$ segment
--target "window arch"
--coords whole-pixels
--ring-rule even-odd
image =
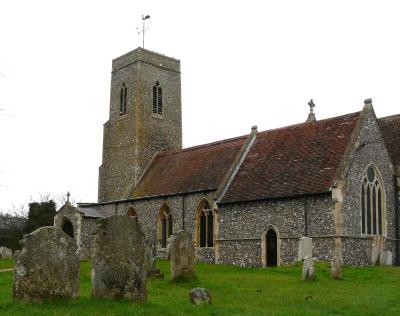
[[[361,219],[362,233],[370,235],[384,235],[385,202],[384,199],[384,187],[378,172],[376,168],[372,165],[369,165],[366,169],[363,175],[361,190]]]
[[[128,210],[127,215],[128,217],[133,219],[137,221],[138,220],[136,211],[135,211],[133,207],[130,207]]]
[[[214,213],[209,203],[206,199],[200,202],[198,209],[196,220],[197,243],[198,247],[214,247]]]
[[[158,224],[158,239],[161,246],[161,248],[166,248],[168,239],[173,233],[173,220],[171,212],[168,206],[169,205],[164,204],[161,208],[159,213]]]
[[[153,87],[153,114],[163,115],[163,106],[162,89],[158,81],[156,81],[156,83]]]
[[[120,91],[120,112],[119,110],[120,115],[125,115],[127,110],[127,88],[124,82],[123,81]]]

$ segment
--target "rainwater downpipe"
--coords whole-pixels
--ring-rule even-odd
[[[185,194],[183,194],[182,197],[182,230],[185,230]]]
[[[307,199],[308,198],[304,197],[304,224],[305,222],[304,231],[304,236],[307,237],[308,237],[308,210]]]
[[[395,212],[396,220],[395,218],[396,230],[396,265],[400,265],[399,243],[400,241],[399,239],[400,235],[399,228],[400,230],[399,223],[399,210],[400,206],[399,199],[399,187],[397,182],[397,178],[398,177],[394,176],[394,181],[395,185],[394,190],[395,188]]]

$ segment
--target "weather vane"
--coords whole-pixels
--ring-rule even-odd
[[[138,27],[135,28],[138,30],[138,34],[139,36],[141,32],[142,34],[142,42],[143,44],[142,45],[144,49],[145,32],[149,30],[149,28],[146,28],[145,25],[145,20],[150,19],[150,15],[146,15],[145,17],[142,13],[142,20],[143,22],[142,29],[141,29]]]

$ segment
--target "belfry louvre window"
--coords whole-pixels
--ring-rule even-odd
[[[125,115],[127,110],[127,88],[125,84],[126,83],[122,83],[122,86],[120,92],[120,107],[119,114],[121,115]]]
[[[370,165],[366,170],[363,176],[361,192],[362,232],[364,234],[378,235],[382,235],[384,231],[384,216],[385,212],[384,193],[384,189],[381,181],[376,170]]]
[[[155,85],[153,87],[153,114],[163,115],[163,106],[162,89],[158,81],[157,81]]]

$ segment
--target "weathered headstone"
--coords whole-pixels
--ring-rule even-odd
[[[6,247],[2,246],[0,248],[0,259],[8,259],[12,258],[12,250]]]
[[[149,269],[147,273],[147,276],[150,277],[160,278],[160,279],[164,278],[164,274],[156,267],[156,254],[155,243],[153,243],[149,245],[149,249],[150,248],[148,252],[149,258]]]
[[[77,255],[77,246],[74,240],[58,228],[51,226],[49,227],[42,227],[27,235],[20,242],[23,247],[21,251],[16,251],[15,256],[15,260],[13,290],[13,296],[15,300],[32,301],[40,301],[49,299],[68,298],[77,298],[79,294],[79,259]]]
[[[303,280],[313,280],[315,277],[315,270],[312,256],[306,256],[303,262],[303,267],[302,272]]]
[[[196,305],[207,304],[211,304],[211,295],[208,290],[207,290],[203,288],[193,288],[189,293],[189,299],[191,303]]]
[[[144,235],[141,231],[137,221],[126,216],[119,215],[115,215],[99,221],[95,234],[92,257],[92,296],[98,298],[125,298],[139,302],[143,302],[147,300],[147,284],[146,277],[149,266],[148,253],[149,249]]]
[[[339,256],[335,255],[333,258],[333,260],[331,262],[331,277],[335,279],[338,279],[342,277],[341,261],[340,260]]]
[[[193,268],[195,255],[193,241],[190,234],[186,231],[180,231],[172,238],[170,238],[169,245],[169,253],[171,265],[171,281],[175,281],[182,278],[190,278],[195,276]]]
[[[392,265],[392,253],[389,251],[382,250],[381,252],[380,250],[379,260],[379,264],[382,265]]]
[[[312,242],[312,238],[306,237],[302,237],[299,242],[298,257],[298,261],[302,261],[307,255],[310,256],[312,256],[312,246],[313,248]]]

